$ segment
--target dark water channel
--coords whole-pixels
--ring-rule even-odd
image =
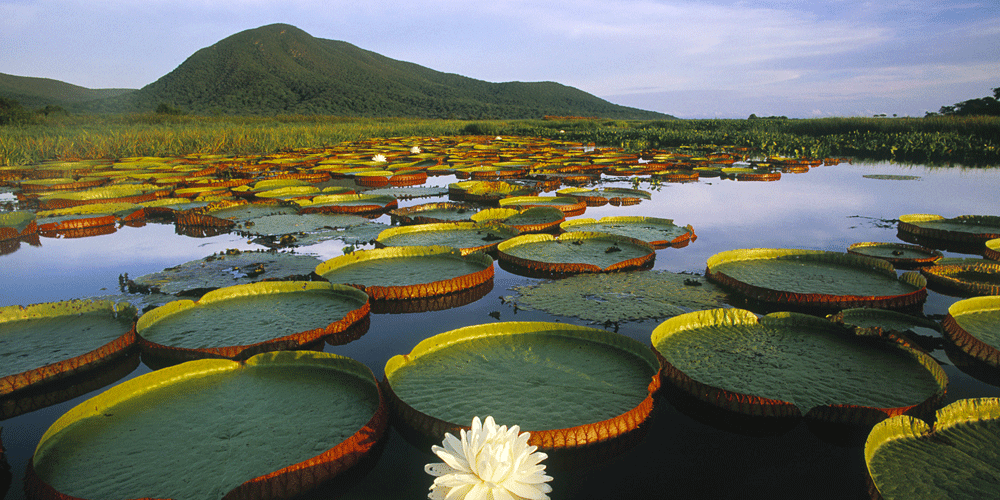
[[[665,183],[653,192],[653,199],[631,207],[590,207],[582,217],[597,218],[612,215],[640,215],[673,219],[679,225],[693,224],[698,239],[686,247],[657,250],[654,269],[703,273],[708,256],[737,248],[774,247],[843,251],[855,242],[899,242],[894,219],[903,214],[924,213],[953,217],[964,214],[1000,214],[1000,170],[870,164],[843,164],[817,167],[804,174],[784,174],[777,182],[740,182],[709,177],[693,183]],[[864,498],[866,485],[862,435],[799,423],[778,428],[738,419],[720,419],[681,397],[660,398],[644,441],[624,455],[583,469],[551,469],[553,498],[596,499],[639,498]],[[172,225],[148,224],[142,227],[121,227],[114,234],[78,239],[41,239],[41,246],[22,245],[17,251],[0,257],[0,306],[93,297],[118,293],[118,275],[141,276],[231,248],[260,249],[234,233],[201,239],[178,235]],[[372,314],[368,333],[348,345],[324,348],[366,363],[380,379],[387,359],[396,354],[408,353],[423,338],[463,326],[501,321],[544,320],[586,324],[579,320],[512,308],[499,299],[513,286],[538,281],[509,273],[497,266],[493,289],[474,303],[441,311],[399,314]],[[368,474],[356,479],[344,493],[344,498],[424,498],[432,479],[422,471],[425,463],[438,460],[426,449],[416,449],[391,429],[384,450]],[[14,481],[4,500],[23,498],[22,481],[26,465],[42,434],[62,413],[105,388],[0,422]],[[951,379],[945,404],[965,397],[1000,397],[999,377],[981,380],[957,368],[943,350],[933,352]],[[659,321],[645,321],[607,327],[646,343]],[[939,319],[957,298],[930,291],[923,313]],[[316,254],[324,259],[342,255],[343,242],[327,242],[295,251]],[[453,183],[454,177],[432,177],[426,186]],[[126,379],[151,371],[143,363],[126,375]],[[915,176],[904,181],[867,177],[874,175]],[[399,203],[404,206],[446,199],[424,198]],[[945,256],[974,257],[947,250]],[[629,182],[606,185],[632,187]],[[650,189],[645,180],[639,188]]]

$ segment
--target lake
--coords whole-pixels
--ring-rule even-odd
[[[966,214],[1000,215],[1000,169],[859,163],[815,167],[806,173],[784,173],[778,182],[757,182],[710,178],[684,183],[663,183],[652,189],[652,198],[632,206],[588,207],[582,218],[628,215],[666,218],[693,226],[698,239],[685,247],[657,250],[653,269],[704,274],[707,259],[718,252],[742,248],[800,248],[843,252],[856,242],[898,242],[895,218],[912,213],[938,214],[948,218]],[[622,498],[740,498],[749,496],[779,498],[864,498],[866,485],[862,437],[801,422],[790,428],[761,428],[737,421],[720,422],[679,398],[660,398],[649,423],[648,435],[634,448],[620,456],[585,469],[552,470],[552,498],[597,499]],[[112,234],[83,238],[41,238],[39,247],[22,243],[16,251],[0,256],[0,302],[1,306],[94,297],[118,293],[120,274],[137,277],[233,248],[246,250],[263,248],[234,233],[198,239],[177,234],[173,225],[149,223],[141,227],[122,226]],[[586,325],[585,321],[514,308],[500,298],[514,293],[509,288],[540,281],[510,273],[496,265],[493,290],[474,302],[442,311],[396,314],[372,314],[367,334],[344,346],[325,346],[325,350],[364,362],[381,379],[388,358],[409,352],[421,339],[459,327],[501,321],[559,321]],[[440,461],[427,449],[417,449],[390,428],[384,450],[368,474],[356,479],[344,493],[344,498],[425,498],[432,478],[423,472],[424,463]],[[14,481],[5,499],[20,499],[25,466],[42,434],[62,413],[104,389],[97,389],[82,396],[0,422]],[[945,404],[964,398],[1000,396],[1000,388],[957,369],[943,350],[932,352],[950,378]],[[625,323],[608,327],[644,343],[661,320]],[[930,291],[922,312],[938,320],[958,298]],[[344,242],[329,241],[295,250],[325,259],[343,255]],[[443,186],[456,181],[454,176],[431,177],[424,186]],[[443,197],[399,201],[402,207],[448,199]],[[602,186],[633,187],[626,178]],[[141,363],[126,378],[151,371]],[[947,257],[974,257],[945,250]],[[14,198],[0,191],[0,202]],[[651,189],[645,178],[638,188]],[[388,215],[377,220],[389,224]]]

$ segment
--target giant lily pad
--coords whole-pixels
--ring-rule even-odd
[[[910,416],[898,416],[882,422],[873,428],[865,444],[865,458],[869,474],[881,497],[887,500],[922,498],[972,499],[995,498],[1000,495],[1000,436],[1000,399],[993,398],[959,400],[937,411],[933,426]]]
[[[651,341],[663,364],[662,375],[697,398],[730,411],[752,415],[791,417],[803,415],[823,421],[848,422],[870,425],[889,416],[910,412],[919,413],[934,407],[944,394],[948,379],[937,362],[919,350],[875,337],[856,336],[851,329],[817,317],[798,313],[775,313],[759,318],[749,311],[738,309],[716,309],[689,313],[666,320],[652,332]]]
[[[0,241],[15,239],[37,233],[37,227],[36,216],[33,212],[25,211],[14,211],[10,212],[0,212]]]
[[[243,232],[255,235],[268,236],[325,231],[340,228],[345,228],[367,224],[370,220],[357,215],[312,213],[314,214],[291,214],[271,215],[253,219],[244,222]]]
[[[725,293],[712,283],[704,282],[691,274],[678,274],[665,271],[639,271],[635,272],[581,274],[512,288],[518,295],[504,298],[515,303],[517,308],[544,311],[552,314],[575,317],[596,323],[618,322],[665,318],[697,310],[718,308],[725,304]]]
[[[983,254],[985,258],[990,259],[996,261],[1000,261],[1000,238],[997,238],[989,240],[985,243],[985,247]]]
[[[422,247],[397,247],[358,251],[328,260],[317,266],[315,272],[332,283],[343,283],[362,289],[374,299],[383,300],[414,299],[447,294],[467,290],[492,280],[494,275],[492,258],[482,253],[464,255],[455,248],[441,246]]]
[[[601,232],[620,235],[648,242],[656,248],[664,248],[674,246],[683,246],[696,238],[693,227],[689,225],[683,227],[675,225],[672,220],[653,217],[620,216],[616,217],[605,217],[597,221],[591,218],[567,220],[559,226],[566,231],[584,231]]]
[[[557,208],[561,211],[568,217],[581,215],[585,212],[587,204],[585,202],[569,196],[558,196],[554,197],[544,196],[513,196],[498,200],[499,207],[512,207],[527,208],[545,206]]]
[[[470,222],[477,210],[472,204],[462,203],[443,202],[439,203],[429,203],[396,209],[390,212],[393,220],[403,224],[418,224],[452,222]]]
[[[477,415],[491,415],[499,421],[516,423],[531,434],[529,443],[545,450],[591,447],[631,436],[652,411],[653,395],[660,386],[656,376],[659,365],[647,347],[627,337],[597,329],[559,323],[531,322],[507,322],[471,326],[436,335],[417,344],[409,354],[393,356],[386,364],[385,379],[394,412],[403,426],[426,438],[438,440],[444,432],[453,432]]]
[[[345,194],[343,195],[320,195],[308,200],[297,200],[301,213],[323,212],[332,213],[367,213],[387,211],[398,207],[398,202],[393,196],[360,194]]]
[[[181,300],[170,302],[142,315],[136,324],[138,342],[143,351],[168,359],[191,359],[203,357],[221,357],[241,359],[263,351],[296,349],[343,331],[369,314],[368,296],[354,288],[322,282],[265,282],[227,287],[207,293],[197,301]]]
[[[946,336],[963,351],[969,355],[1000,369],[1000,296],[985,296],[965,299],[954,303],[949,308],[948,313],[942,323]]]
[[[651,193],[643,190],[623,188],[595,188],[593,189],[572,187],[558,190],[557,195],[573,197],[585,201],[588,206],[601,206],[606,204],[613,200],[617,200],[619,204],[636,204],[641,201],[651,199]],[[630,200],[623,203],[622,200]]]
[[[924,214],[910,214],[900,216],[898,230],[921,237],[952,241],[960,243],[981,243],[994,238],[1000,238],[1000,216],[980,215],[964,215],[948,219],[940,215]]]
[[[305,351],[260,354],[243,362],[216,359],[195,361],[158,370],[122,383],[78,405],[59,418],[42,437],[29,464],[26,485],[29,490],[80,498],[284,498],[306,493],[346,471],[375,449],[383,437],[387,423],[386,407],[370,369],[356,361],[331,354]]]
[[[547,234],[532,234],[517,236],[498,245],[498,253],[500,261],[530,272],[561,274],[573,274],[587,272],[606,272],[645,267],[651,264],[655,258],[655,251],[650,244],[630,238],[611,234],[579,231],[564,234],[557,237]]]
[[[186,263],[134,279],[133,284],[145,289],[167,294],[200,295],[210,290],[240,284],[245,284],[265,280],[283,280],[306,279],[312,272],[320,261],[317,257],[281,252],[243,252],[236,250],[231,250]]]
[[[62,233],[73,235],[72,231],[111,225],[112,226],[120,222],[133,222],[142,221],[145,215],[143,206],[130,203],[96,203],[38,212],[36,221],[39,232],[43,234]]]
[[[458,249],[464,254],[492,251],[501,242],[516,236],[520,233],[514,228],[505,224],[497,223],[453,222],[390,227],[381,232],[376,240],[377,246],[450,246]]]
[[[522,233],[530,233],[547,232],[557,229],[565,219],[565,215],[559,208],[540,206],[520,210],[512,208],[493,208],[484,210],[473,215],[472,219],[477,222],[495,221],[503,223],[513,227]]]
[[[887,261],[897,268],[911,268],[931,264],[944,257],[940,251],[916,245],[897,243],[865,242],[851,244],[847,249],[848,253],[882,259]]]
[[[1000,263],[983,260],[977,263],[971,264],[939,265],[921,269],[921,273],[927,278],[928,285],[936,290],[953,291],[968,295],[1000,295]]]
[[[133,325],[138,313],[133,306],[124,303],[116,304],[109,301],[68,301],[21,306],[7,306],[0,309],[0,396],[22,389],[94,368],[124,354],[135,345]]]
[[[706,277],[755,301],[786,306],[839,309],[856,307],[903,308],[922,303],[926,297],[926,280],[917,272],[908,272],[899,277],[890,263],[882,260],[844,253],[793,249],[742,249],[718,253],[708,259]]]

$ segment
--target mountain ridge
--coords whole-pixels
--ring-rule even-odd
[[[452,73],[444,73],[409,62],[395,60],[357,47],[347,42],[317,38],[291,25],[272,24],[239,32],[194,53],[175,69],[152,83],[134,91],[115,89],[85,92],[77,91],[75,99],[56,103],[74,110],[97,112],[121,112],[152,111],[161,103],[192,114],[321,114],[350,116],[485,119],[541,118],[546,115],[595,117],[621,119],[665,119],[671,115],[613,104],[581,90],[554,82],[487,82]],[[0,96],[14,98],[0,79]],[[95,96],[88,101],[79,96]]]

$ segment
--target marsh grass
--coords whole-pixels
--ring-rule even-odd
[[[472,121],[406,118],[365,118],[304,115],[262,117],[254,116],[196,116],[146,113],[125,115],[75,115],[50,117],[30,125],[0,126],[0,165],[27,165],[49,160],[88,159],[112,159],[140,156],[181,156],[190,154],[261,155],[301,148],[319,148],[347,141],[382,137],[470,135],[493,136],[532,136],[563,139],[634,151],[682,147],[711,150],[726,147],[745,147],[757,156],[855,157],[860,159],[984,165],[1000,165],[1000,117],[853,118],[791,119],[729,119],[634,121],[597,119],[515,120],[490,120]]]

